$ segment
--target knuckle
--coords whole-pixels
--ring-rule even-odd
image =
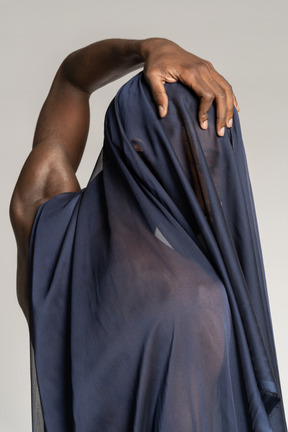
[[[209,61],[206,61],[207,67],[210,69],[214,69],[214,68],[213,64]]]
[[[154,67],[152,68],[151,68],[145,71],[145,77],[148,82],[149,80],[149,82],[154,80],[156,76],[160,73],[159,72],[158,68]]]
[[[164,94],[165,96],[165,91],[161,92],[163,91],[154,91],[152,90],[151,92],[154,97],[157,98],[162,98],[163,96]]]
[[[205,120],[208,119],[208,112],[206,111],[202,111],[204,112],[199,112],[199,117],[201,120]]]
[[[205,69],[211,71],[209,70],[214,69],[212,64],[211,62],[207,60],[203,60],[203,63],[202,63],[205,68]]]
[[[206,61],[204,60],[198,62],[198,67],[204,70],[207,70],[208,69],[208,65]]]
[[[231,84],[227,82],[226,87],[226,91],[232,94],[233,94],[233,89]]]
[[[193,78],[197,75],[197,67],[189,65],[184,68],[184,69],[180,74],[181,77],[185,79],[188,75],[189,76]]]
[[[221,99],[222,100],[226,100],[226,95],[224,91],[219,89],[217,93],[217,98]]]
[[[219,114],[215,117],[217,118],[217,122],[219,122],[221,124],[225,124],[226,120],[226,116],[222,115],[223,114]]]
[[[158,66],[157,68],[154,64],[153,66],[151,66],[146,70],[146,74],[151,75],[155,75],[158,71]]]
[[[203,60],[204,61],[199,61],[197,64],[197,66],[199,73],[203,75],[207,75],[207,73],[210,73],[210,68],[208,62],[207,62]]]
[[[212,103],[215,98],[215,94],[211,91],[206,90],[203,95],[203,98],[210,103]]]

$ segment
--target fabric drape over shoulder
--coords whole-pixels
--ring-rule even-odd
[[[201,130],[197,121],[198,100],[193,92],[179,83],[166,85],[169,101],[169,113],[161,120],[142,74],[138,74],[119,91],[106,113],[104,146],[87,187],[80,192],[59,194],[41,206],[34,222],[31,240],[30,278],[31,296],[31,359],[34,432],[228,432],[282,432],[286,430],[263,265],[252,195],[238,117],[235,110],[233,127],[226,130],[224,137],[217,137],[215,130],[215,111],[213,105],[209,113],[209,130]]]

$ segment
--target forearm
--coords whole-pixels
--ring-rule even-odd
[[[91,44],[70,54],[62,63],[56,75],[49,93],[39,116],[33,142],[33,147],[40,144],[44,145],[61,146],[66,153],[69,162],[75,173],[81,160],[85,146],[89,129],[89,97],[92,92],[110,82],[142,66],[145,49],[145,41],[138,41],[118,39],[110,39]]]
[[[77,88],[90,94],[99,88],[144,65],[145,45],[149,41],[118,39],[109,39],[94,43],[84,48],[78,50],[72,53],[66,58],[61,66],[65,77],[71,84]]]

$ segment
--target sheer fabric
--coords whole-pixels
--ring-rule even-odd
[[[209,113],[209,130],[201,130],[197,121],[198,100],[191,90],[178,83],[165,85],[170,102],[167,118],[160,119],[142,74],[138,74],[119,91],[106,113],[104,146],[87,187],[78,193],[67,193],[56,196],[41,206],[35,219],[31,240],[31,350],[33,362],[35,351],[34,398],[37,403],[37,422],[47,432],[228,432],[282,432],[286,430],[263,266],[252,195],[238,117],[235,110],[233,127],[221,138],[216,135],[214,106]]]

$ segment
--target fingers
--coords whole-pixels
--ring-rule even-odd
[[[233,122],[233,99],[232,95],[229,90],[222,87],[215,81],[214,85],[216,96],[215,95],[216,105],[216,126],[217,132],[219,136],[224,136],[225,132],[225,126],[231,127]]]
[[[192,85],[190,85],[198,96],[200,97],[200,101],[198,115],[200,125],[202,129],[208,129],[208,113],[215,98],[215,95],[211,88],[210,88],[197,72],[195,71],[191,77]]]
[[[168,111],[168,98],[164,86],[166,82],[173,82],[180,81],[185,85],[193,89],[200,98],[199,110],[198,115],[200,127],[203,129],[208,129],[208,113],[214,100],[216,105],[216,131],[219,136],[224,136],[226,127],[231,128],[233,121],[234,105],[239,112],[239,107],[231,85],[215,70],[212,64],[193,55],[185,52],[185,61],[181,58],[180,67],[174,59],[170,66],[166,60],[160,68],[156,62],[152,67],[145,64],[144,69],[145,77],[151,90],[153,98],[158,107],[159,114],[161,118],[165,117]],[[190,62],[186,63],[187,54]],[[160,62],[158,57],[157,62]]]
[[[228,128],[232,127],[233,123],[234,105],[234,100],[238,106],[233,90],[230,84],[219,74],[214,70],[215,81],[214,85],[217,89],[216,95],[215,100],[216,98],[217,120],[217,130],[219,135],[223,136],[225,132],[225,124]]]
[[[208,91],[204,92],[200,99],[199,114],[199,118],[200,126],[204,129],[208,129],[208,113],[212,104],[215,98],[216,104],[216,128],[218,136],[223,136],[225,132],[226,121],[227,117],[227,113],[226,96],[224,92],[215,84],[213,90],[209,89]],[[231,128],[232,124],[231,121],[227,121],[227,126]]]
[[[165,85],[165,81],[161,76],[159,72],[155,71],[151,71],[151,72],[146,74],[146,79],[149,85],[151,90],[152,96],[158,108],[159,114],[161,118],[165,117],[168,111],[168,97],[166,93],[164,85]]]
[[[181,81],[193,89],[200,98],[199,112],[198,115],[200,125],[202,129],[207,129],[208,125],[208,113],[213,102],[215,99],[216,107],[216,130],[218,135],[222,137],[225,133],[225,127],[231,128],[233,121],[234,104],[239,111],[239,107],[231,86],[213,67],[210,62],[203,61],[198,63],[197,66],[186,70],[181,76]]]

